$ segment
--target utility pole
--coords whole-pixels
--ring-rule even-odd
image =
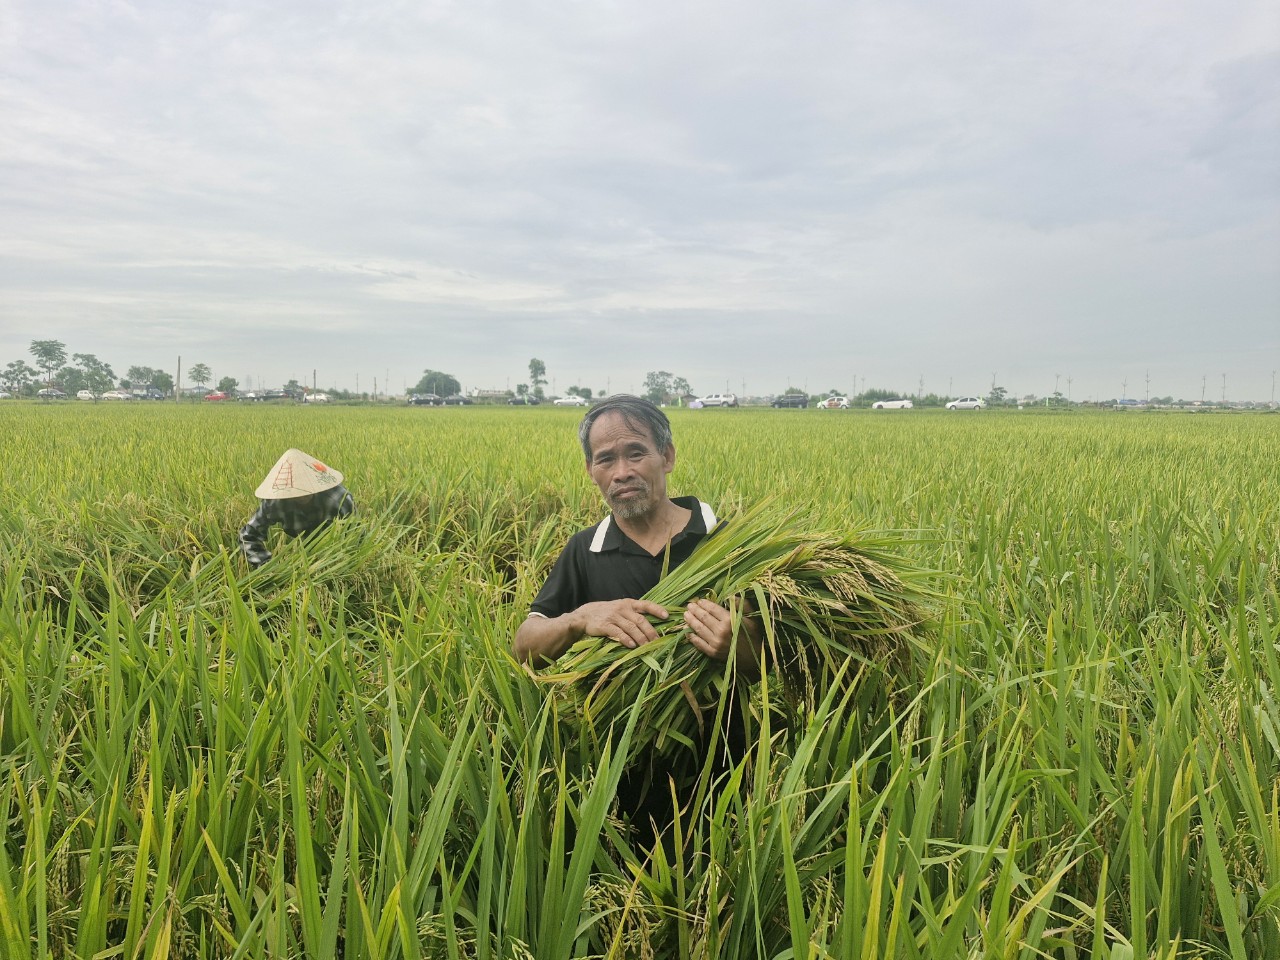
[[[1145,402],[1149,403],[1150,398],[1149,395],[1150,394],[1149,385],[1150,381],[1149,370],[1146,370],[1146,387]]]
[[[1058,387],[1060,374],[1055,373],[1055,386],[1054,390],[1055,396],[1059,391]]]
[[[924,379],[922,373],[919,378],[918,384],[918,389],[917,398],[923,397],[923,393]]]
[[[1203,404],[1205,397],[1206,384],[1207,380],[1207,376],[1202,374],[1202,388],[1201,403]]]
[[[1071,393],[1072,377],[1068,375],[1067,379],[1068,387],[1068,400],[1070,405],[1071,399]]]
[[[1226,383],[1226,375],[1224,372],[1222,375],[1222,401],[1225,405]]]
[[[1127,377],[1122,383],[1122,395],[1121,399],[1123,400],[1127,398]]]

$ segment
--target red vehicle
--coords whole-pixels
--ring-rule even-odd
[[[230,399],[229,395],[223,391],[214,391],[204,396],[204,401],[226,401]]]

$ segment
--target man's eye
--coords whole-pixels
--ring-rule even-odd
[[[644,459],[647,456],[646,451],[640,450],[630,452],[629,459],[634,462]]]
[[[594,460],[594,466],[605,466],[612,462],[612,457],[599,457]]]

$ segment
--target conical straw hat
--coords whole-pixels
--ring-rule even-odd
[[[341,473],[300,450],[290,448],[280,458],[254,493],[259,499],[285,499],[324,492],[341,484],[343,477]]]

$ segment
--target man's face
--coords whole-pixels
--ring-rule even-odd
[[[603,415],[592,424],[589,435],[591,455],[586,467],[617,519],[630,520],[647,516],[666,500],[666,479],[676,463],[674,446],[659,451],[654,440],[643,427],[630,425],[620,413],[610,412]]]

